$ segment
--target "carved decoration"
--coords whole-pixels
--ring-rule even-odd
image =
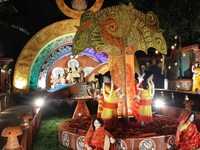
[[[129,5],[120,5],[106,8],[99,11],[95,13],[88,11],[84,12],[81,17],[79,30],[77,32],[74,39],[73,46],[73,55],[79,54],[88,47],[92,47],[96,53],[101,52],[105,52],[111,55],[119,55],[123,54],[127,46],[131,50],[131,44],[135,46],[136,50],[142,50],[147,53],[148,48],[152,47],[164,54],[167,54],[167,48],[166,43],[162,34],[163,30],[159,29],[159,22],[157,16],[153,12],[149,12],[145,14],[138,10],[134,9],[132,3],[129,3]]]
[[[70,17],[73,18],[80,18],[82,13],[85,11],[76,11],[70,8],[65,4],[64,0],[56,0],[57,5],[64,15],[65,13],[65,15]],[[96,1],[92,7],[88,9],[95,13],[96,12],[100,10],[104,1],[105,0],[96,0]]]

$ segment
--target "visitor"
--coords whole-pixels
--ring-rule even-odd
[[[4,82],[5,82],[3,88],[3,93],[8,93],[9,95],[11,91],[10,90],[12,89],[10,83],[9,84],[7,79],[5,79]]]

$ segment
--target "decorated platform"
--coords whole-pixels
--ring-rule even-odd
[[[154,115],[153,120],[155,122],[142,126],[133,120],[135,119],[130,119],[130,125],[122,121],[119,121],[118,124],[106,127],[105,129],[111,133],[116,139],[115,146],[117,150],[140,150],[138,149],[147,150],[173,150],[175,146],[175,135],[178,124],[177,119],[159,115]],[[70,119],[63,122],[59,125],[59,142],[63,145],[69,148],[76,150],[84,150],[84,141],[86,133],[91,123],[92,119],[97,116],[88,116],[86,117],[81,117],[74,119]]]

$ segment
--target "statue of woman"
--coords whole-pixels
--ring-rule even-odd
[[[100,118],[94,118],[90,127],[87,132],[84,142],[85,148],[87,150],[115,150],[115,149],[114,145],[115,141],[114,137],[107,131],[104,128],[104,123],[102,119]]]
[[[181,119],[179,125],[177,129],[175,141],[176,146],[178,146],[181,148],[178,150],[189,150],[198,149],[200,146],[199,142],[200,142],[199,138],[200,134],[198,133],[197,128],[194,122],[195,120],[195,114],[193,112],[189,111],[187,111],[188,113],[181,117]]]
[[[135,100],[139,100],[139,106],[138,115],[139,113],[138,119],[141,123],[143,126],[145,122],[146,123],[153,122],[152,113],[151,104],[151,100],[153,97],[155,92],[154,85],[153,80],[152,82],[153,77],[153,73],[149,71],[145,71],[145,74],[143,78],[143,81],[139,84],[138,89],[138,94],[136,96]],[[141,97],[140,95],[141,93]]]
[[[107,72],[101,76],[100,83],[100,88],[101,90],[100,95],[98,99],[98,104],[99,102],[97,117],[102,118],[105,124],[106,125],[110,125],[118,121],[118,116],[117,112],[118,104],[118,100],[117,93],[119,93],[121,99],[122,98],[125,102],[126,100],[126,99],[122,93],[120,92],[120,88],[119,88],[115,85],[111,79],[110,71]]]

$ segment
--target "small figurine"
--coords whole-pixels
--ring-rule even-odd
[[[107,131],[104,128],[104,123],[102,119],[100,118],[94,118],[90,127],[87,132],[84,142],[85,148],[87,150],[115,150],[115,149],[114,145],[115,141],[114,137]]]
[[[193,86],[192,91],[194,92],[198,92],[200,90],[200,86],[199,81],[200,83],[200,68],[198,67],[199,63],[195,63],[192,67],[192,72],[194,73],[193,76]]]
[[[197,128],[194,122],[195,120],[195,114],[193,112],[189,111],[188,112],[188,113],[181,117],[181,119],[179,125],[177,129],[175,141],[176,146],[178,146],[180,147],[179,150],[189,150],[198,149],[200,147],[199,142],[199,134],[197,130]]]

